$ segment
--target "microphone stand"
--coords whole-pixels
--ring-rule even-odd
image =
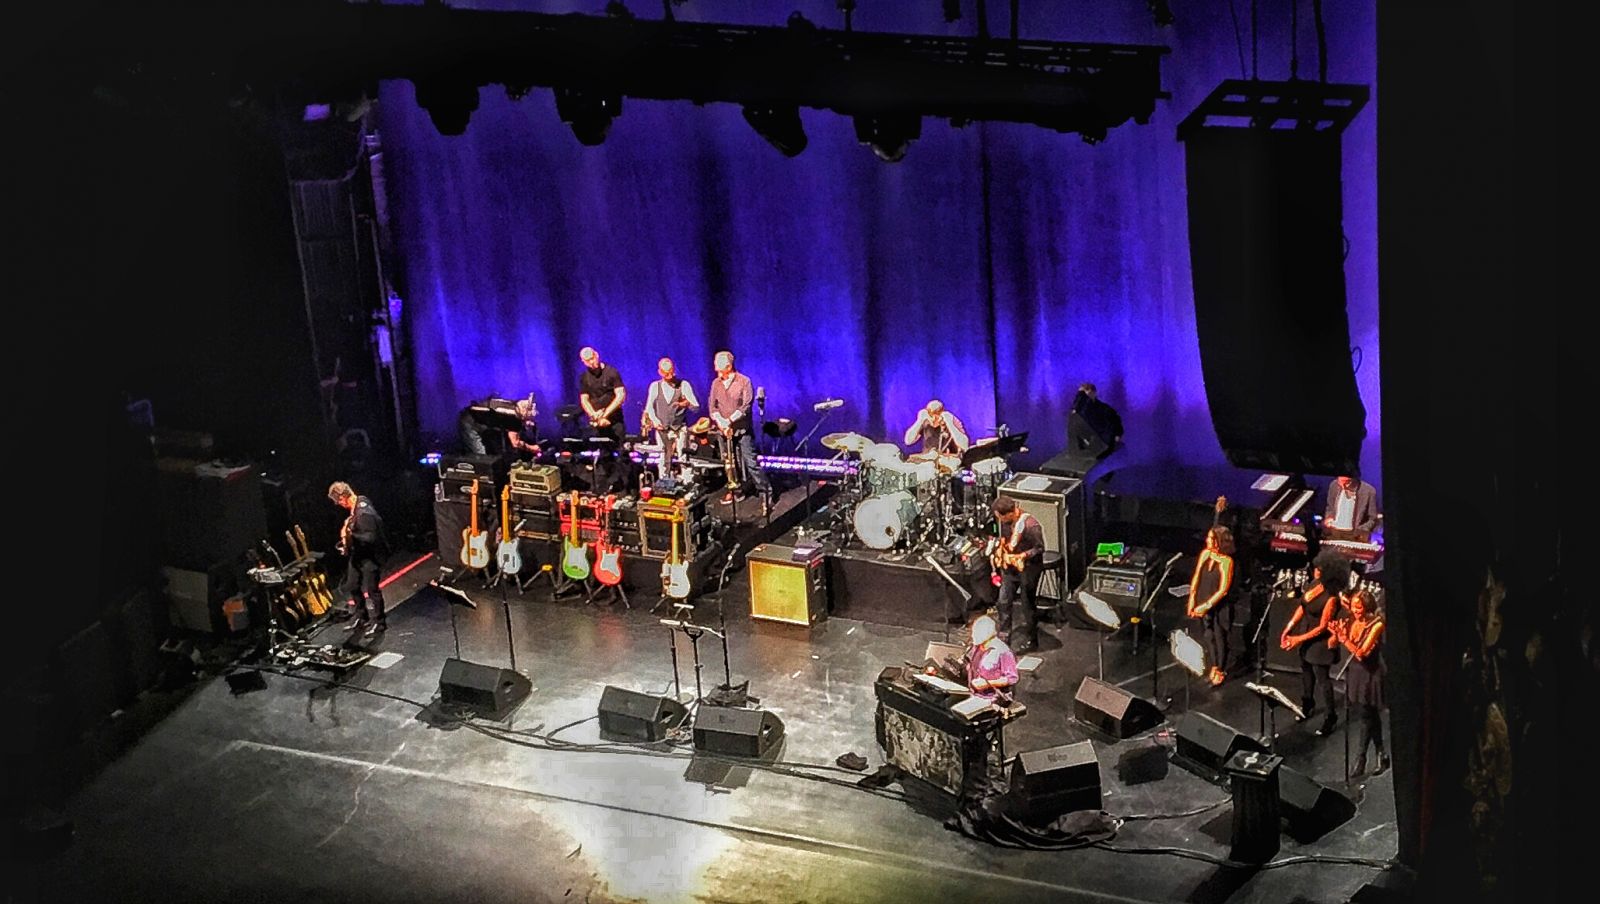
[[[1263,641],[1265,628],[1270,616],[1272,600],[1279,586],[1285,582],[1280,577],[1268,591],[1268,595],[1250,643],[1255,651],[1257,660],[1257,679],[1260,684],[1267,684],[1267,656]],[[1266,706],[1263,698],[1259,716],[1259,731],[1263,736],[1267,730]]]
[[[1152,666],[1152,685],[1151,700],[1159,700],[1159,667],[1158,646],[1155,641],[1155,614],[1154,601],[1165,585],[1176,562],[1183,556],[1179,553],[1169,558],[1162,574],[1140,607],[1138,617],[1129,620],[1134,622],[1132,655],[1137,656],[1139,632],[1137,624],[1139,617],[1143,617],[1148,613],[1149,630],[1151,634]]]
[[[824,410],[813,427],[797,444],[795,448],[795,454],[798,456],[802,453],[810,439],[817,431],[828,416],[839,406],[835,406]]]
[[[930,552],[923,555],[924,560],[942,577],[954,587],[961,596],[963,603],[963,614],[973,595],[940,565]],[[950,621],[948,606],[945,615],[944,637],[945,643],[949,642]]]

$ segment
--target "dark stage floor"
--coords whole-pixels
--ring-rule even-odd
[[[536,688],[506,726],[435,723],[422,708],[437,692],[441,665],[453,650],[446,597],[424,585],[438,571],[431,560],[390,586],[391,626],[372,646],[402,657],[384,669],[363,665],[340,687],[321,672],[266,676],[266,688],[236,695],[223,680],[211,680],[75,796],[69,807],[77,838],[67,851],[33,869],[16,888],[40,900],[441,901],[1132,901],[1342,902],[1378,872],[1367,865],[1295,860],[1303,855],[1387,860],[1396,846],[1391,774],[1350,790],[1360,803],[1355,817],[1307,845],[1284,834],[1276,868],[1243,871],[1207,861],[1228,856],[1231,813],[1226,791],[1174,766],[1153,781],[1119,775],[1119,763],[1172,737],[1153,732],[1114,744],[1096,739],[1106,812],[1127,818],[1108,847],[1049,852],[1000,848],[945,829],[939,807],[894,785],[875,793],[854,785],[859,775],[832,765],[844,752],[864,755],[870,773],[884,761],[874,739],[874,679],[883,667],[916,658],[941,634],[833,617],[811,629],[750,620],[743,571],[725,590],[733,674],[786,723],[781,772],[692,760],[688,750],[599,745],[595,713],[604,686],[672,693],[671,633],[648,611],[656,595],[636,592],[632,610],[549,598],[542,588],[510,601],[518,663]],[[1020,686],[1030,712],[1006,731],[1009,754],[1089,737],[1068,716],[1081,677],[1096,670],[1096,633],[1051,625],[1042,634],[1042,663]],[[495,665],[505,663],[505,623],[498,592],[467,587],[480,607],[458,610],[463,657]],[[1343,774],[1342,732],[1324,740],[1284,719],[1278,749],[1296,769],[1336,785]],[[1192,706],[1253,733],[1259,709],[1239,678],[1216,690],[1194,683]],[[1148,645],[1135,662],[1120,638],[1104,646],[1106,679],[1150,695]],[[1182,670],[1165,667],[1159,690],[1174,716],[1184,708]],[[701,640],[707,690],[722,680],[721,649],[709,635]],[[694,688],[688,642],[679,642],[686,692]],[[1143,855],[1108,848],[1191,851]],[[322,638],[338,644],[345,634],[331,625]],[[700,601],[701,619],[717,605],[714,597]],[[1273,681],[1295,697],[1290,675]]]

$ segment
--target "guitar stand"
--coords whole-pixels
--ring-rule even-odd
[[[610,585],[601,584],[592,576],[584,581],[586,600],[592,604],[603,599],[612,603],[620,601],[626,610],[631,611],[631,604],[624,588],[621,583]]]

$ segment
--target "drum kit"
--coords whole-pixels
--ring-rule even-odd
[[[971,464],[973,483],[957,482],[964,462],[961,456],[930,451],[904,455],[896,444],[877,442],[856,432],[828,433],[820,442],[837,453],[836,457],[856,459],[857,465],[833,503],[836,534],[851,534],[870,550],[912,552],[922,547],[944,547],[969,528],[987,520],[988,510],[1008,469],[1004,457],[985,457]]]

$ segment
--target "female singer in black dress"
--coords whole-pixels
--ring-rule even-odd
[[[1333,641],[1347,650],[1353,658],[1347,669],[1346,694],[1348,702],[1358,710],[1360,723],[1358,753],[1353,765],[1355,776],[1364,773],[1366,766],[1366,750],[1370,740],[1377,754],[1378,764],[1372,775],[1381,775],[1389,768],[1390,760],[1385,751],[1380,710],[1384,707],[1384,666],[1381,653],[1384,622],[1374,597],[1366,590],[1359,590],[1349,597],[1350,619],[1330,624]]]
[[[1313,564],[1313,577],[1293,615],[1285,626],[1280,637],[1280,647],[1285,650],[1297,650],[1301,661],[1303,682],[1302,699],[1303,718],[1308,719],[1316,712],[1316,690],[1320,684],[1326,715],[1316,734],[1324,737],[1332,733],[1338,721],[1330,669],[1339,659],[1338,648],[1329,646],[1328,627],[1337,611],[1340,591],[1348,585],[1349,563],[1335,554],[1325,552],[1318,555]]]
[[[1234,545],[1232,533],[1227,527],[1216,525],[1208,530],[1205,549],[1200,553],[1190,584],[1186,613],[1190,618],[1200,618],[1211,665],[1206,678],[1214,687],[1225,681],[1229,649],[1228,642],[1233,620]]]

